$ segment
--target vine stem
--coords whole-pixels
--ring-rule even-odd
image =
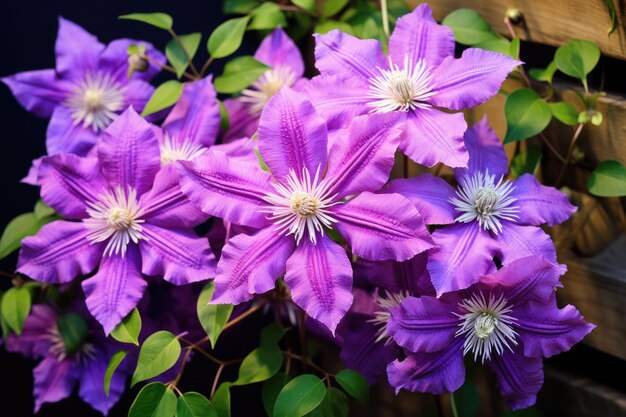
[[[450,393],[450,401],[451,409],[453,417],[459,417],[455,400],[454,393]]]
[[[249,316],[262,308],[266,303],[266,301],[264,301],[252,307],[242,314],[234,319],[230,321],[224,326],[222,331],[224,331],[231,327],[240,322]],[[199,345],[206,342],[210,340],[208,336],[206,336],[194,344]]]
[[[200,71],[199,78],[201,78],[204,76],[210,65],[213,61],[214,59],[211,55],[206,61],[202,67]]]
[[[556,157],[564,164],[566,160],[550,142],[542,132],[538,136]]]
[[[570,163],[571,158],[577,141],[580,136],[580,134],[584,125],[579,123],[576,128],[571,141],[563,164],[559,174],[555,183],[555,187],[559,186],[563,178],[567,168]]]
[[[333,375],[334,374],[328,372],[316,364],[310,361],[307,361],[310,366],[322,374],[326,377],[332,377]],[[302,356],[295,354],[292,353],[288,351],[284,351],[282,352],[285,357],[294,359],[299,361],[302,362],[305,360]]]
[[[198,72],[189,55],[183,45],[178,36],[172,29],[168,29],[168,31],[173,38],[174,40],[181,50],[191,69],[195,77],[195,79],[199,79],[200,74]]]
[[[168,64],[164,64],[149,57],[150,56],[145,56],[144,58],[149,61],[149,62],[158,66],[162,69],[163,69],[174,74],[176,74],[176,70]],[[188,73],[189,72],[184,72],[183,75],[191,81],[195,81],[196,79],[193,75]]]
[[[209,398],[213,398],[214,395],[216,391],[221,374],[226,365],[222,364],[221,364],[218,369],[214,378]]]
[[[506,26],[512,39],[518,38],[512,24],[508,16],[505,16],[504,21],[504,23]],[[519,65],[517,68],[525,83],[528,87],[532,87],[532,84],[524,69],[523,65]]]
[[[381,14],[382,16],[383,30],[386,38],[389,39],[390,35],[389,23],[388,14],[388,9],[387,0],[380,0]]]

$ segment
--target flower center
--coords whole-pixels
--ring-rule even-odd
[[[251,104],[251,112],[255,115],[259,115],[270,98],[276,94],[284,85],[289,86],[294,84],[296,80],[296,74],[290,68],[278,66],[265,72],[260,78],[251,85],[251,88],[243,90],[241,100]]]
[[[409,111],[419,108],[425,108],[430,107],[428,100],[436,93],[432,91],[431,81],[432,77],[423,59],[419,61],[413,66],[410,64],[408,55],[405,55],[403,69],[394,64],[389,57],[389,69],[384,69],[378,68],[380,75],[370,78],[370,85],[368,93],[368,97],[373,100],[367,104],[372,107],[374,112]]]
[[[505,347],[512,351],[512,345],[517,345],[516,338],[517,334],[513,329],[516,319],[509,314],[512,310],[503,295],[497,298],[492,294],[488,300],[480,293],[474,295],[460,303],[460,307],[465,310],[466,314],[455,314],[460,318],[459,330],[455,333],[455,337],[464,337],[464,355],[471,351],[474,355],[474,361],[480,356],[483,363],[486,359],[490,359],[493,352],[501,355]]]
[[[124,105],[124,92],[122,87],[118,83],[113,80],[109,74],[95,73],[97,74],[88,73],[83,80],[79,81],[75,86],[69,97],[65,103],[70,110],[75,124],[82,123],[85,128],[91,127],[95,132],[100,131],[107,127]]]
[[[306,230],[312,243],[316,244],[316,233],[324,234],[324,227],[330,228],[337,220],[328,215],[328,208],[338,203],[333,201],[336,195],[328,196],[328,184],[319,178],[320,174],[320,167],[318,166],[315,176],[312,180],[308,168],[303,168],[301,177],[291,169],[286,179],[286,184],[272,183],[276,193],[269,193],[263,199],[271,205],[261,211],[272,215],[267,217],[276,223],[279,231],[288,235],[293,234],[298,245]]]
[[[410,295],[408,291],[396,293],[388,292],[381,293],[377,290],[374,296],[374,302],[380,309],[374,313],[374,318],[367,321],[378,328],[376,333],[377,337],[375,343],[384,340],[386,345],[392,343],[392,340],[387,331],[387,324],[391,317],[390,309],[398,307],[404,299]]]
[[[99,202],[89,202],[87,212],[90,217],[83,220],[85,226],[92,231],[87,237],[92,243],[108,241],[105,251],[107,255],[118,254],[124,256],[129,242],[138,243],[139,239],[143,239],[141,223],[145,222],[140,218],[144,211],[138,205],[136,189],[129,187],[126,191],[118,185],[114,192],[109,191],[102,195]]]
[[[202,145],[193,143],[189,138],[182,141],[177,140],[165,133],[163,142],[160,146],[161,167],[179,160],[190,161],[205,151],[205,149]]]
[[[450,201],[461,214],[454,220],[465,223],[477,220],[482,228],[498,235],[502,230],[501,220],[514,221],[519,218],[519,206],[514,205],[516,198],[509,196],[514,189],[513,183],[502,178],[496,182],[494,176],[490,176],[488,172],[484,173],[479,172],[461,179],[456,195]]]

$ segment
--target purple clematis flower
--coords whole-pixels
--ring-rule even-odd
[[[491,368],[496,376],[500,390],[508,406],[515,410],[533,405],[543,382],[543,359],[568,350],[586,336],[595,326],[585,322],[581,314],[571,304],[561,309],[556,306],[555,287],[559,286],[559,278],[567,269],[563,266],[551,263],[537,255],[517,260],[494,273],[480,276],[479,282],[465,290],[447,294],[438,299],[430,296],[406,297],[397,308],[392,308],[386,331],[393,340],[405,350],[406,359],[393,361],[387,368],[389,381],[398,391],[402,389],[439,394],[456,391],[463,383],[466,376],[462,358],[467,354]]]
[[[484,119],[466,132],[465,141],[470,156],[468,168],[454,170],[458,185],[457,190],[440,178],[426,173],[415,178],[392,180],[384,191],[403,194],[417,207],[427,224],[444,225],[453,224],[433,232],[433,238],[438,248],[429,253],[428,268],[438,295],[451,291],[467,288],[476,282],[479,274],[491,272],[495,267],[492,257],[497,256],[504,265],[520,258],[532,255],[542,256],[552,262],[556,262],[556,253],[551,239],[539,226],[543,224],[553,226],[567,220],[576,210],[565,194],[553,188],[541,185],[533,175],[525,174],[515,181],[504,180],[508,170],[506,154],[498,137]]]
[[[107,126],[124,110],[131,105],[141,111],[155,89],[147,81],[161,70],[156,64],[150,64],[145,72],[136,72],[128,78],[128,46],[134,43],[145,46],[147,55],[154,61],[165,62],[165,57],[147,42],[124,39],[116,40],[107,45],[102,44],[95,37],[73,22],[59,18],[59,29],[56,44],[56,69],[49,69],[23,72],[1,79],[11,90],[18,101],[24,108],[40,117],[51,118],[47,131],[46,147],[49,155],[65,152],[86,155]]]
[[[214,276],[215,260],[206,239],[198,238],[190,229],[204,221],[207,217],[192,205],[180,191],[177,174],[167,167],[162,170],[158,142],[152,126],[129,108],[108,127],[95,149],[97,157],[81,157],[71,154],[61,154],[44,158],[38,171],[42,199],[65,218],[78,221],[55,221],[43,227],[37,235],[23,240],[18,263],[18,271],[36,280],[51,283],[66,283],[81,274],[88,274],[98,267],[97,273],[82,283],[88,309],[101,324],[107,334],[134,308],[142,297],[147,284],[142,275],[163,276],[165,280],[178,285],[204,280]]]
[[[214,300],[219,303],[239,303],[250,299],[254,293],[262,293],[273,289],[275,280],[284,273],[294,301],[312,317],[325,325],[333,332],[352,302],[352,268],[345,250],[324,232],[333,227],[348,241],[355,255],[374,260],[407,260],[431,247],[432,243],[417,211],[405,198],[397,194],[379,195],[369,192],[379,190],[387,180],[392,167],[399,134],[394,114],[379,115],[374,118],[357,118],[344,133],[344,141],[336,141],[328,151],[326,124],[303,95],[284,87],[267,104],[260,120],[258,145],[260,154],[272,173],[261,171],[258,165],[230,159],[220,152],[208,152],[191,162],[179,162],[182,191],[206,213],[222,218],[226,221],[259,229],[254,235],[240,234],[229,239],[222,252],[218,267]]]
[[[77,385],[80,397],[93,408],[105,415],[109,412],[110,408],[117,403],[125,388],[126,369],[123,365],[112,377],[108,397],[104,390],[104,377],[106,368],[112,356],[119,348],[116,343],[101,336],[79,312],[71,311],[60,314],[46,304],[34,305],[24,324],[23,330],[20,335],[11,334],[6,345],[8,351],[17,352],[34,359],[42,359],[33,371],[35,404],[34,411],[38,412],[43,404],[59,401],[70,396]]]
[[[421,4],[411,13],[399,18],[389,41],[389,55],[385,57],[377,40],[361,40],[337,30],[321,35],[316,35],[315,64],[321,74],[313,79],[305,90],[318,111],[328,122],[330,128],[344,127],[357,115],[395,112],[401,114],[402,135],[399,147],[402,152],[418,163],[430,166],[440,162],[452,167],[467,167],[468,156],[463,143],[463,134],[467,127],[462,113],[448,113],[437,108],[459,110],[479,105],[496,94],[505,78],[520,62],[502,54],[475,48],[466,49],[458,60],[454,56],[455,44],[452,30],[436,23],[428,4]]]
[[[224,100],[224,105],[230,117],[230,127],[224,135],[223,143],[242,138],[251,138],[257,130],[260,116],[264,107],[271,97],[279,91],[282,86],[292,87],[297,90],[307,80],[303,78],[304,72],[304,62],[299,49],[283,30],[279,27],[264,39],[255,53],[254,58],[258,61],[272,67],[248,88],[243,90],[242,97]]]

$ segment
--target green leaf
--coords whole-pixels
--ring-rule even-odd
[[[609,160],[601,163],[592,173],[588,180],[588,184],[587,185],[590,193],[602,197],[619,197],[626,196],[626,167],[620,162],[613,160]]]
[[[273,322],[261,330],[260,339],[261,345],[274,345],[278,343],[283,337],[287,330],[277,322]]]
[[[230,386],[233,385],[229,382],[224,382],[218,387],[213,396],[211,400],[216,410],[219,417],[231,417],[231,403]]]
[[[230,55],[236,51],[240,46],[242,42],[244,34],[250,18],[246,15],[245,17],[230,19],[219,25],[211,34],[207,43],[207,48],[212,58],[222,58]]]
[[[11,220],[5,228],[0,239],[0,259],[2,259],[9,255],[20,247],[22,241],[25,237],[34,235],[46,224],[56,219],[56,217],[49,216],[41,218],[35,213],[29,212],[20,215]],[[41,207],[40,210],[40,214],[41,216]]]
[[[323,17],[328,17],[333,16],[345,7],[349,0],[325,0],[323,6],[322,13]]]
[[[505,104],[505,116],[507,123],[507,130],[504,141],[505,144],[510,142],[522,140],[533,136],[543,131],[549,123],[552,117],[552,112],[550,106],[543,100],[538,95],[533,89],[523,88],[513,92],[509,95]]]
[[[123,343],[131,343],[139,346],[139,336],[142,326],[142,320],[139,312],[137,308],[134,308],[113,330],[110,335],[116,340]]]
[[[81,315],[74,313],[67,313],[60,316],[57,320],[57,326],[66,352],[71,355],[77,352],[82,348],[87,337],[90,331],[86,321]]]
[[[155,89],[155,91],[146,105],[141,115],[144,117],[169,107],[175,104],[181,95],[183,90],[183,84],[176,80],[170,80],[165,82]]]
[[[3,320],[5,320],[10,329],[19,335],[21,334],[24,323],[31,309],[31,294],[27,287],[21,286],[23,287],[15,287],[11,288],[4,294],[0,308]]]
[[[215,79],[214,86],[217,92],[227,94],[238,92],[247,87],[252,83],[260,78],[270,67],[256,60],[251,56],[243,56],[232,59],[225,65],[223,74]]]
[[[128,417],[173,417],[176,411],[177,401],[176,396],[172,391],[168,389],[160,382],[153,382],[143,387],[138,394],[129,410]]]
[[[269,2],[262,4],[253,11],[251,13],[252,19],[248,28],[250,30],[270,30],[279,27],[286,26],[286,19],[283,13],[277,4]]]
[[[591,116],[590,120],[593,125],[598,126],[602,124],[603,118],[603,114],[600,112],[596,111],[595,110]]]
[[[549,65],[544,69],[534,68],[529,70],[529,74],[534,80],[546,82],[551,84],[555,71],[556,73],[557,67],[555,61],[551,61]]]
[[[181,350],[181,346],[179,341],[176,336],[167,331],[158,331],[147,338],[142,345],[139,354],[138,362],[132,380],[131,387],[141,381],[157,376],[171,368],[176,362],[180,356]]]
[[[300,417],[305,415],[315,409],[323,400],[326,394],[326,390],[323,381],[315,375],[307,374],[299,376],[288,382],[278,395],[274,406],[273,417]]]
[[[611,25],[607,32],[607,34],[610,38],[610,36],[617,28],[618,23],[617,23],[615,6],[614,5],[613,0],[605,0],[605,2],[609,16],[611,20]]]
[[[265,381],[262,386],[262,399],[263,405],[267,415],[271,417],[277,397],[280,392],[285,385],[291,380],[290,376],[283,372],[278,372],[271,378]]]
[[[508,53],[510,56],[516,59],[519,59],[520,51],[520,38],[515,38],[510,41],[510,49]]]
[[[161,29],[168,30],[168,31],[172,29],[173,21],[172,17],[165,13],[135,13],[119,16],[119,19],[133,20],[143,22]]]
[[[333,20],[325,20],[314,27],[314,32],[320,34],[325,34],[331,31],[331,30],[338,29],[343,32],[349,34],[354,35],[352,28],[349,24],[344,22]]]
[[[561,46],[557,50],[555,54],[555,62],[558,69],[567,75],[581,80],[586,86],[586,76],[592,71],[599,61],[600,55],[600,50],[593,42],[582,40],[572,40]]]
[[[230,128],[230,124],[229,115],[227,110],[222,101],[218,99],[218,103],[220,111],[220,128],[222,131],[226,131]]]
[[[462,8],[454,11],[449,14],[443,19],[442,24],[449,27],[453,31],[456,42],[466,45],[475,45],[496,39],[501,38],[498,34],[494,32],[487,21],[478,13],[472,9]]]
[[[250,12],[260,4],[260,0],[225,0],[223,8],[224,14],[246,14]]]
[[[283,356],[281,350],[275,345],[263,345],[256,349],[246,356],[240,366],[238,378],[232,385],[245,385],[263,381],[268,379],[278,372],[282,364]]]
[[[578,120],[578,112],[571,104],[564,102],[557,102],[555,103],[548,103],[554,117],[561,122],[567,125],[573,125],[577,124]]]
[[[462,385],[460,389],[453,393],[458,409],[464,410],[463,417],[477,417],[480,405],[480,396],[475,384],[468,380]]]
[[[105,371],[104,382],[104,390],[106,395],[109,396],[110,386],[113,375],[123,360],[127,356],[128,352],[122,350],[115,353],[111,358],[109,362]]]
[[[0,309],[0,327],[2,331],[2,337],[6,343],[6,341],[10,332],[8,325],[6,322],[6,320],[2,314],[1,308]],[[1,306],[3,297],[4,297],[5,293],[4,291],[0,290],[0,308]]]
[[[194,392],[188,392],[177,398],[176,417],[218,417],[217,412],[209,400],[201,394]]]
[[[55,210],[48,206],[41,199],[36,202],[36,203],[34,207],[34,214],[37,220],[41,220],[45,218],[49,217],[55,214]]]
[[[198,318],[203,328],[209,337],[212,348],[214,348],[218,338],[229,319],[233,309],[233,305],[229,304],[209,304],[215,288],[215,283],[212,281],[205,285],[197,301],[197,312]]]
[[[337,388],[331,387],[326,389],[326,394],[321,404],[311,412],[310,417],[348,417],[349,407],[348,400],[345,394]]]
[[[542,157],[542,150],[540,146],[533,145],[529,145],[525,151],[515,156],[512,161],[510,170],[511,176],[515,179],[526,173],[533,174],[533,176],[536,172]]]
[[[498,52],[503,54],[510,55],[512,47],[512,43],[507,40],[503,38],[496,38],[498,39],[493,39],[474,45],[475,47],[491,51]]]
[[[315,0],[291,0],[291,3],[301,8],[310,13],[313,13],[315,10]]]
[[[344,369],[335,376],[337,382],[347,393],[365,405],[369,389],[369,385],[366,379],[358,372],[348,369]]]
[[[177,77],[180,78],[188,67],[189,63],[184,52],[184,50],[191,61],[193,60],[200,43],[202,35],[199,32],[186,35],[179,35],[178,38],[184,49],[183,51],[175,39],[170,40],[166,45],[165,52],[168,59],[176,71]]]

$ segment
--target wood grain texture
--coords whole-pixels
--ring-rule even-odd
[[[617,30],[608,38],[607,31],[611,24],[611,20],[604,0],[471,0],[432,0],[428,2],[433,9],[435,19],[440,20],[453,10],[460,8],[470,8],[474,9],[487,19],[495,30],[502,34],[509,34],[503,21],[506,11],[512,7],[518,8],[524,14],[524,20],[516,29],[521,39],[555,46],[559,46],[571,39],[579,39],[583,38],[595,42],[605,54],[622,59],[626,59],[626,30],[624,26],[626,19],[626,6],[623,0],[614,0],[617,18]],[[418,0],[408,0],[407,4],[414,7],[424,1]]]

